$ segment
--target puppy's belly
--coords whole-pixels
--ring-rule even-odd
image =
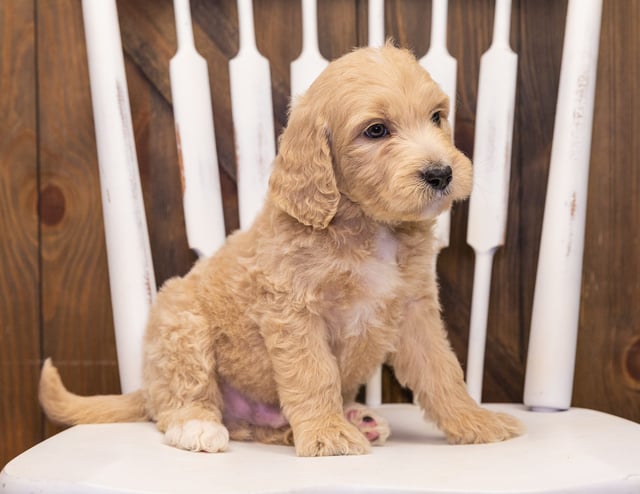
[[[246,396],[226,382],[222,382],[220,385],[223,395],[224,406],[223,417],[223,421],[228,424],[240,421],[256,426],[276,428],[280,428],[289,425],[281,411],[280,408],[258,402]]]

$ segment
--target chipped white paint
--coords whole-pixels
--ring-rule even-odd
[[[245,230],[250,226],[263,204],[267,194],[269,178],[275,153],[275,138],[273,120],[270,68],[268,60],[259,53],[255,42],[252,0],[238,0],[238,7],[240,46],[238,54],[229,62],[232,110],[235,136],[240,227]]]
[[[141,386],[142,343],[149,309],[154,298],[156,286],[149,243],[136,154],[115,0],[84,0],[82,3],[96,135],[112,303],[120,377],[123,392],[133,391]]]
[[[419,62],[439,85],[449,98],[449,122],[454,136],[457,71],[457,61],[449,53],[447,49],[447,26],[448,0],[433,0],[432,5],[431,34],[431,40],[429,49],[425,56],[421,58]],[[438,249],[448,247],[450,235],[450,210],[438,215],[435,230],[436,241]]]
[[[570,0],[568,7],[555,123],[533,307],[525,384],[524,402],[528,407],[565,410],[570,406],[573,382],[579,313],[590,151],[602,4],[601,0]]]
[[[377,47],[384,45],[385,41],[385,37],[384,0],[368,0],[368,46]]]
[[[493,256],[498,247],[504,243],[506,233],[512,141],[517,69],[517,56],[509,47],[509,36],[511,17],[511,0],[496,0],[493,39],[490,49],[481,57],[474,148],[474,182],[469,208],[467,241],[473,248],[476,254],[466,379],[469,392],[476,401],[480,402],[481,398],[490,286]]]
[[[316,0],[302,0],[303,38],[302,50],[300,56],[291,63],[291,96],[295,97],[305,92],[315,79],[324,69],[328,65],[328,61],[321,55],[318,46],[317,17],[317,5]]]
[[[214,130],[209,78],[207,64],[204,58],[197,53],[193,34],[189,0],[174,0],[178,48],[176,53],[170,62],[170,75],[177,145],[183,183],[183,204],[187,237],[189,245],[199,256],[208,256],[214,253],[225,241],[225,231]]]

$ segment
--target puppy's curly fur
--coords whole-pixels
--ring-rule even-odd
[[[421,407],[453,443],[500,441],[520,433],[520,425],[514,418],[481,409],[467,394],[460,365],[450,347],[440,315],[435,269],[434,222],[436,216],[470,193],[472,174],[470,161],[453,146],[447,118],[448,99],[409,52],[390,46],[359,49],[331,63],[306,93],[295,102],[273,168],[268,199],[251,229],[234,233],[213,257],[200,261],[185,277],[171,279],[164,284],[152,309],[146,333],[143,389],[132,394],[108,397],[79,397],[66,391],[49,361],[43,369],[40,396],[44,408],[52,419],[66,423],[153,419],[169,443],[184,449],[215,451],[226,449],[229,436],[273,442],[294,442],[298,456],[367,453],[370,439],[347,419],[357,413],[344,413],[343,406],[352,402],[358,389],[385,359],[393,366],[400,382],[412,389]]]

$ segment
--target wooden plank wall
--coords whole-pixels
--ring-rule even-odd
[[[43,437],[42,422],[35,397],[38,369],[41,353],[40,329],[39,254],[37,113],[35,25],[34,9],[31,2],[0,3],[0,463],[4,464],[11,456]]]
[[[96,158],[80,0],[13,0],[0,3],[0,358],[0,464],[58,429],[42,419],[36,400],[37,371],[43,358],[52,355],[70,389],[85,394],[119,392],[103,232]],[[640,155],[640,34],[640,3],[626,0],[606,0],[604,4],[587,227],[581,318],[574,403],[640,420],[640,236],[640,183],[636,157]],[[560,64],[566,2],[551,0],[514,0],[511,45],[520,56],[509,222],[506,244],[495,258],[484,400],[489,401],[520,401]],[[188,250],[184,232],[167,65],[176,47],[171,0],[126,0],[118,3],[145,203],[158,282],[187,271],[195,258]],[[234,149],[230,112],[228,61],[238,50],[236,2],[192,0],[196,44],[209,63],[222,185],[225,196],[227,231],[238,227]],[[491,41],[493,0],[450,0],[449,49],[459,62],[456,142],[470,157],[473,153],[473,135],[479,60]],[[284,127],[289,93],[289,64],[301,50],[301,6],[294,0],[254,0],[258,46],[271,62],[276,130]],[[444,313],[453,345],[464,364],[473,268],[473,252],[465,243],[467,210],[464,204],[454,208],[451,245],[439,258]],[[331,59],[367,41],[367,5],[365,0],[320,0],[320,48]],[[421,0],[386,0],[386,32],[421,57],[429,46],[430,2]],[[390,401],[408,398],[387,376],[386,399]]]

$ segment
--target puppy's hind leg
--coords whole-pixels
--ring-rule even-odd
[[[212,330],[208,319],[200,313],[193,297],[193,290],[188,278],[169,280],[160,292],[151,312],[147,331],[145,349],[144,383],[145,399],[150,416],[157,422],[157,427],[165,433],[165,440],[168,444],[185,450],[213,452],[223,451],[228,447],[229,433],[222,423],[222,395],[216,380]]]

